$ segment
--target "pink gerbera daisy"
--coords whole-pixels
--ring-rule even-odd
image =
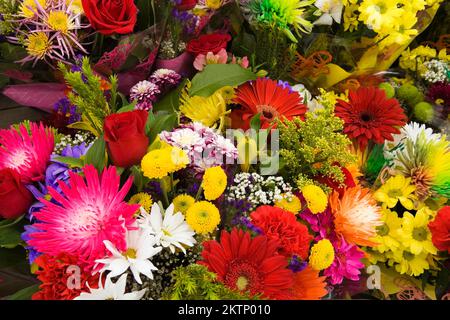
[[[117,248],[122,251],[126,251],[126,231],[132,229],[135,221],[133,215],[138,209],[140,205],[130,205],[123,201],[132,184],[132,179],[128,179],[124,186],[119,190],[121,177],[117,174],[115,166],[104,170],[100,177],[95,168],[90,165],[83,168],[85,179],[76,173],[70,172],[70,186],[59,180],[59,185],[62,191],[60,195],[55,189],[49,187],[49,192],[53,199],[57,201],[59,205],[44,199],[40,199],[46,206],[34,215],[38,221],[34,226],[42,232],[31,233],[29,244],[34,247],[40,252],[54,256],[62,252],[78,256],[81,262],[85,262],[88,266],[92,266],[96,259],[104,258],[107,252],[103,242],[108,239]]]
[[[20,174],[22,182],[26,184],[42,180],[49,160],[54,148],[54,137],[50,128],[46,127],[42,124],[30,123],[30,133],[24,125],[20,125],[18,131],[14,128],[0,130],[0,169],[9,168],[16,170]]]

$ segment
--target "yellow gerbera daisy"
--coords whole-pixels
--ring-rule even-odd
[[[192,228],[196,233],[203,234],[207,234],[213,232],[217,227],[221,220],[219,211],[215,205],[209,202],[205,201],[201,201],[194,204],[187,210],[186,217],[187,222]]]
[[[220,166],[210,168],[206,169],[203,177],[202,186],[204,193],[205,198],[210,201],[215,200],[220,197],[225,190],[227,183],[227,177],[224,171]]]
[[[398,175],[388,179],[385,184],[378,189],[374,194],[374,198],[378,201],[382,203],[389,208],[393,208],[397,205],[398,201],[408,210],[412,210],[414,206],[413,200],[415,200],[414,192],[415,190],[415,186],[411,184],[411,178],[406,178],[402,175]]]

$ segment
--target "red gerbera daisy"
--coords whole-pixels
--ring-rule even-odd
[[[55,257],[47,255],[42,255],[35,259],[35,262],[40,269],[36,272],[37,278],[43,283],[39,286],[40,290],[31,296],[33,300],[72,300],[83,292],[90,292],[87,286],[87,282],[91,288],[98,288],[99,273],[93,276],[89,273],[77,268],[79,262],[78,257],[64,253],[62,253]]]
[[[222,231],[220,243],[214,240],[204,243],[204,249],[202,253],[203,261],[198,262],[206,266],[210,271],[214,272],[218,275],[218,279],[231,289],[250,293],[252,295],[262,294],[264,297],[272,299],[285,299],[293,285],[293,274],[291,270],[287,269],[288,265],[288,260],[281,255],[277,254],[277,248],[278,244],[264,236],[257,236],[252,239],[249,232],[245,232],[234,228],[230,233]]]
[[[306,107],[302,102],[302,98],[298,92],[294,91],[288,86],[281,84],[274,80],[267,78],[258,78],[257,80],[248,82],[240,86],[237,90],[234,102],[240,105],[241,109],[234,110],[231,114],[232,122],[233,127],[237,128],[248,129],[251,118],[259,113],[261,121],[261,128],[267,128],[277,118],[286,118],[290,120],[294,117],[300,117],[303,119],[306,112]]]
[[[450,206],[445,206],[439,210],[434,220],[428,224],[430,230],[432,234],[432,241],[435,247],[441,251],[446,251],[450,254]]]
[[[299,255],[303,260],[307,259],[310,245],[310,241],[314,238],[308,233],[308,228],[296,219],[295,215],[281,208],[269,206],[262,206],[250,214],[251,218],[254,225],[262,230],[264,234],[270,239],[276,240],[279,244],[278,248],[279,253],[288,257],[292,255]]]
[[[393,141],[393,136],[391,135],[400,133],[399,128],[406,124],[407,118],[402,108],[397,100],[393,98],[387,99],[385,92],[379,88],[373,87],[361,88],[355,91],[350,91],[349,96],[349,102],[344,101],[339,99],[335,109],[335,114],[339,117],[344,120],[344,132],[362,148],[366,147],[370,140],[378,144],[384,143],[385,140]]]

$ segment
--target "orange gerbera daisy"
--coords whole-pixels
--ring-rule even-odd
[[[310,267],[308,265],[305,269],[299,272],[295,273],[294,278],[293,295],[293,299],[298,300],[319,300],[323,297],[328,293],[326,286],[327,285],[325,276],[319,277],[319,271],[314,270]]]
[[[330,196],[329,202],[333,212],[336,232],[344,237],[346,241],[352,244],[363,246],[374,246],[378,244],[370,240],[376,236],[376,227],[382,225],[380,209],[377,205],[371,194],[369,189],[354,187],[346,190],[340,199],[339,193],[335,192]]]
[[[240,105],[241,108],[235,110],[231,113],[232,125],[235,128],[241,128],[245,130],[250,127],[250,121],[255,114],[260,114],[261,128],[267,128],[273,124],[274,120],[285,118],[289,120],[295,117],[299,117],[303,119],[307,110],[306,105],[302,104],[303,99],[298,92],[293,90],[287,83],[280,82],[267,78],[258,78],[257,80],[248,82],[242,85],[237,89],[236,94],[235,103]]]

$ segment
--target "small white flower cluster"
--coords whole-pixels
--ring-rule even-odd
[[[433,60],[425,62],[424,65],[425,66],[427,70],[423,74],[422,72],[422,77],[427,81],[431,83],[441,82],[445,82],[447,80],[447,76],[449,68],[446,62],[441,60],[433,59]]]
[[[74,137],[70,135],[65,135],[61,136],[60,140],[55,146],[54,152],[55,154],[59,154],[68,146],[76,146],[81,145],[84,141],[88,146],[93,140],[92,135],[87,132],[83,132],[79,131],[81,132],[76,133]]]
[[[248,201],[251,205],[251,210],[252,210],[261,205],[273,205],[275,202],[284,198],[288,198],[292,197],[292,188],[289,183],[285,182],[282,177],[268,176],[267,178],[256,173],[240,173],[235,176],[234,183],[229,189],[228,198],[230,200],[243,200]]]

